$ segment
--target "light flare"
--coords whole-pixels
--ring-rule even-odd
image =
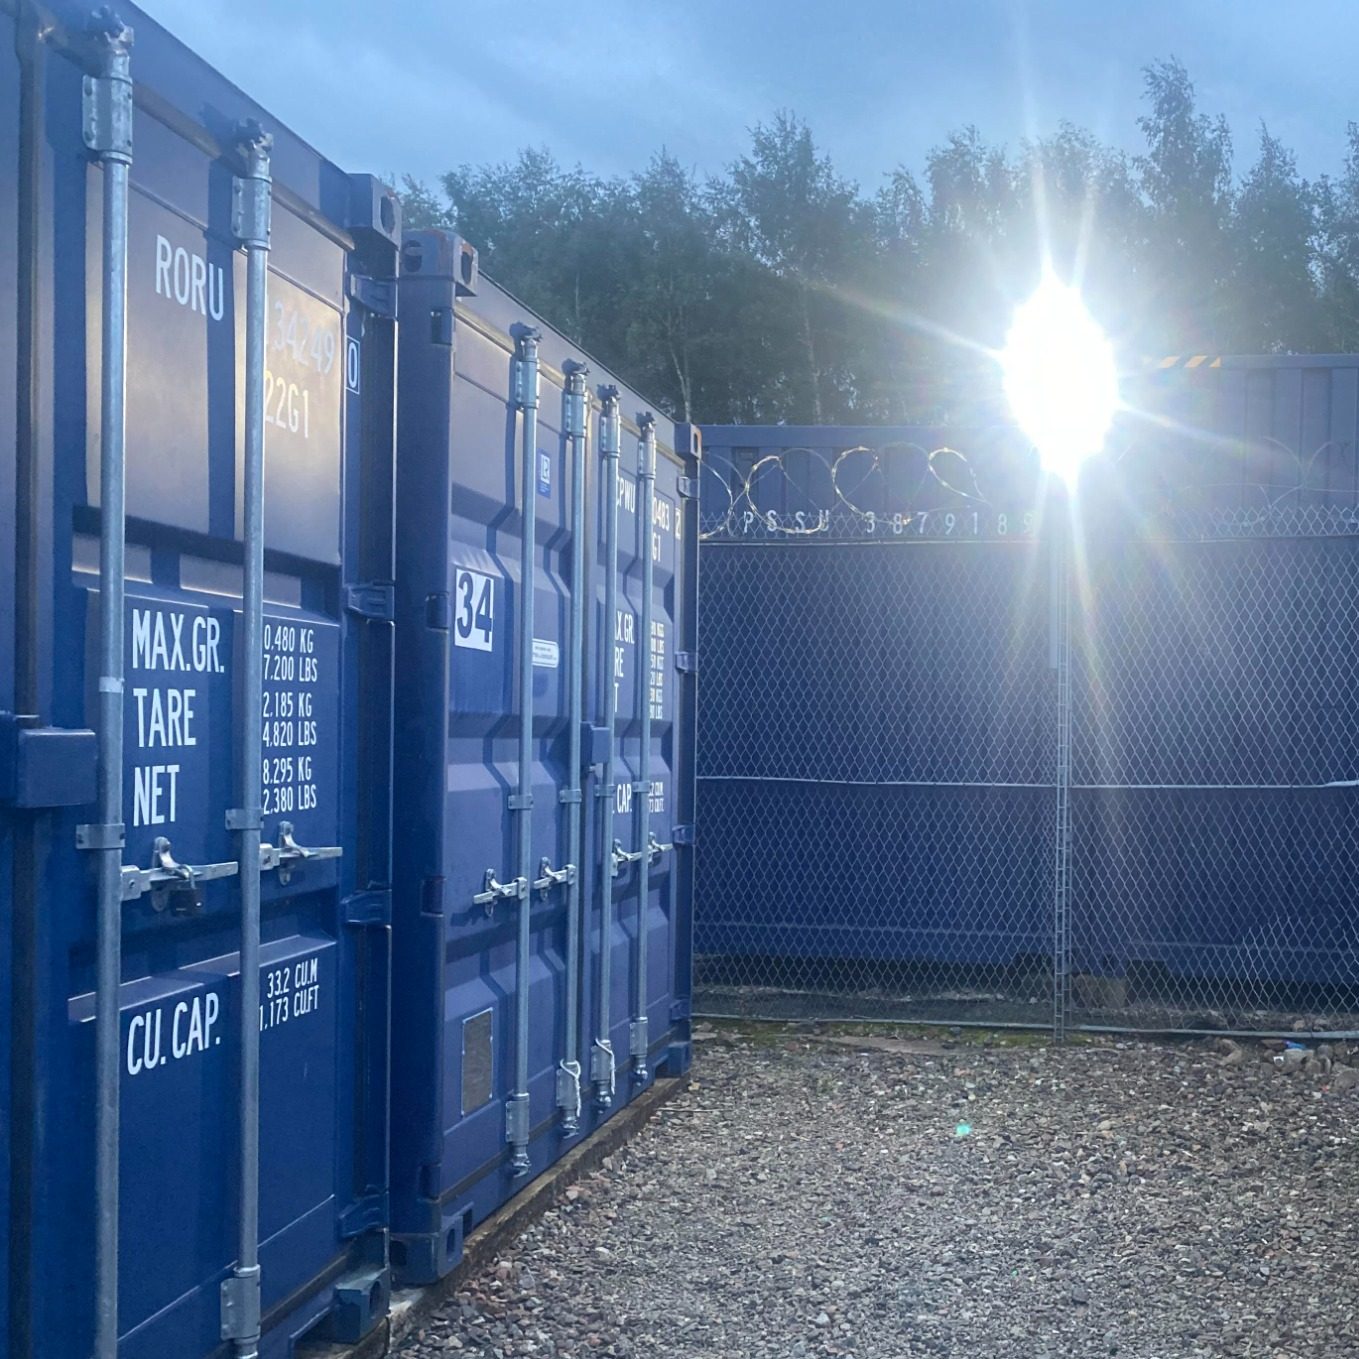
[[[1016,310],[1001,358],[1006,399],[1021,429],[1034,444],[1044,468],[1072,485],[1085,459],[1101,451],[1120,402],[1114,351],[1108,338],[1087,311],[1077,290],[1047,271],[1032,296]]]

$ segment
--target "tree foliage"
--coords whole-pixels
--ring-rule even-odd
[[[632,177],[603,178],[559,164],[547,149],[525,149],[514,162],[452,169],[433,187],[407,179],[403,199],[408,224],[452,226],[480,248],[483,270],[678,418],[717,422],[947,422],[996,398],[995,355],[1013,309],[1046,266],[1080,285],[1129,366],[1166,353],[1333,351],[1359,347],[1359,125],[1349,125],[1349,153],[1339,176],[1309,183],[1298,174],[1294,155],[1262,124],[1253,161],[1238,178],[1226,121],[1201,111],[1186,68],[1173,59],[1146,68],[1141,155],[1129,156],[1071,124],[1036,142],[1008,147],[965,125],[928,154],[921,177],[896,166],[873,195],[841,176],[802,120],[787,112],[751,129],[749,147],[720,175],[703,181],[664,149]]]

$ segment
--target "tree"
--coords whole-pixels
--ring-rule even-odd
[[[870,239],[868,214],[861,212],[856,185],[837,176],[828,157],[818,153],[808,126],[789,113],[780,113],[771,124],[758,124],[752,131],[752,149],[730,167],[726,192],[716,195],[723,203],[728,240],[781,282],[789,301],[789,330],[798,337],[802,372],[786,374],[795,384],[788,394],[789,416],[823,423],[831,413],[843,414],[843,402],[830,403],[833,391],[845,388],[849,376],[836,365],[849,317],[836,288],[856,250],[867,246]]]
[[[426,184],[406,174],[401,180],[402,228],[419,229],[446,227],[451,225],[447,203],[440,201],[435,191]]]
[[[862,311],[852,358],[856,374],[856,417],[886,423],[907,423],[928,404],[928,375],[937,341],[918,316],[925,259],[924,237],[929,205],[915,177],[902,166],[891,173],[869,208],[873,244],[856,271],[856,290]]]
[[[1349,122],[1346,163],[1338,180],[1323,178],[1314,189],[1317,223],[1316,272],[1320,297],[1319,336],[1311,341],[1332,352],[1350,352],[1359,346],[1359,124]]]
[[[529,306],[549,317],[573,339],[583,340],[607,294],[609,243],[617,186],[596,179],[579,167],[564,170],[546,149],[523,149],[514,162],[480,167],[465,165],[440,177],[446,202],[437,215],[476,245],[488,275],[503,279]],[[419,197],[416,211],[429,213],[430,203]]]
[[[674,416],[700,421],[977,424],[1003,415],[996,357],[1016,306],[1046,266],[1078,285],[1129,361],[1170,353],[1344,349],[1359,345],[1359,126],[1353,126],[1343,173],[1310,185],[1299,177],[1292,153],[1262,127],[1258,157],[1239,187],[1232,179],[1232,141],[1224,119],[1201,112],[1186,69],[1172,57],[1145,70],[1144,154],[1131,158],[1073,125],[1009,149],[965,125],[929,153],[920,176],[898,166],[871,197],[839,174],[804,122],[787,112],[752,128],[749,147],[722,174],[703,182],[664,150],[635,175],[605,179],[559,164],[546,149],[525,150],[512,162],[450,170],[435,189],[407,178],[403,197],[408,224],[453,226],[479,247],[485,270]]]
[[[1231,329],[1232,347],[1247,352],[1293,351],[1306,346],[1318,315],[1317,282],[1314,263],[1317,229],[1317,198],[1311,186],[1297,176],[1295,157],[1261,124],[1259,156],[1237,194],[1232,222],[1234,261],[1231,292],[1233,322]]]
[[[1233,204],[1231,177],[1232,141],[1224,118],[1211,118],[1197,111],[1194,86],[1182,64],[1173,58],[1145,69],[1145,91],[1152,110],[1138,120],[1148,148],[1137,162],[1148,213],[1144,276],[1147,328],[1159,331],[1163,343],[1183,351],[1219,351],[1226,334],[1227,293],[1232,272],[1232,252],[1228,233]]]
[[[668,396],[670,408],[685,421],[696,419],[696,389],[708,376],[704,366],[720,345],[715,293],[720,284],[717,262],[716,229],[708,204],[694,178],[674,157],[662,150],[632,183],[629,203],[635,247],[631,256],[637,268],[629,290],[627,350],[647,376],[644,389]]]
[[[953,134],[926,159],[927,207],[922,234],[922,263],[912,311],[932,341],[925,353],[919,398],[924,406],[916,414],[934,423],[954,422],[969,409],[991,409],[998,391],[999,371],[993,356],[1003,342],[1011,307],[1030,282],[1012,279],[1007,261],[1016,218],[1016,171],[1003,148],[987,145],[976,126],[969,126]]]

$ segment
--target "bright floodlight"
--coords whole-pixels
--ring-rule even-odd
[[[1113,351],[1108,339],[1087,312],[1077,291],[1047,273],[1033,295],[1016,311],[1002,357],[1005,391],[1012,411],[1027,437],[1034,442],[1045,469],[1073,483],[1083,460],[1102,448],[1119,401]]]

